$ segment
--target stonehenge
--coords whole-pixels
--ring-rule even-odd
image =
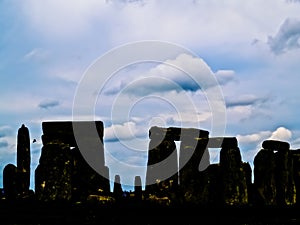
[[[210,137],[209,131],[193,128],[167,127],[150,126],[147,166],[144,190],[142,186],[142,179],[139,175],[134,177],[134,191],[127,195],[122,189],[122,176],[115,175],[113,191],[111,191],[109,178],[109,169],[105,163],[103,139],[104,131],[103,121],[48,121],[42,123],[42,144],[41,153],[38,164],[34,171],[30,171],[31,156],[30,149],[30,137],[28,129],[23,123],[18,130],[17,139],[17,166],[9,164],[4,167],[3,174],[3,189],[5,199],[10,200],[23,199],[30,196],[30,172],[34,172],[34,190],[33,195],[35,200],[44,202],[57,201],[65,201],[82,202],[91,200],[105,202],[121,201],[132,196],[135,203],[139,203],[148,201],[166,205],[187,204],[207,206],[300,206],[300,150],[290,149],[290,143],[274,140],[266,140],[262,142],[262,147],[253,158],[253,172],[249,162],[243,161],[237,137]],[[98,174],[89,164],[80,150],[83,144],[86,149],[99,155],[101,169],[106,176]],[[210,160],[209,148],[219,149],[219,162],[212,164]],[[91,127],[96,135],[92,136],[90,132]],[[75,138],[80,134],[81,143]]]

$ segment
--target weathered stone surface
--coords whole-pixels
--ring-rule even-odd
[[[166,128],[154,126],[155,127],[151,127],[149,131],[149,138],[152,139],[158,139],[162,140],[164,139],[176,141],[181,141],[183,137],[184,138],[190,137],[193,138],[200,138],[208,135],[209,132],[207,131],[194,128],[188,128],[172,127]]]
[[[274,153],[271,151],[266,150],[262,149],[257,154],[254,159],[254,186],[256,190],[257,196],[255,196],[256,200],[256,202],[259,202],[265,205],[276,205],[276,186],[275,173],[276,161]]]
[[[210,137],[208,143],[208,148],[236,148],[238,147],[238,143],[236,138],[234,137]]]
[[[38,200],[46,201],[59,200],[71,200],[72,194],[72,187],[71,183],[72,171],[72,159],[69,147],[63,144],[60,145],[56,144],[47,144],[49,145],[43,146],[41,156],[39,161],[39,165],[35,171],[36,183],[35,185],[36,189],[36,196]]]
[[[108,178],[109,176],[109,172],[107,167],[103,166],[102,170],[102,174],[106,176],[103,177],[91,168],[89,164],[85,161],[78,148],[74,148],[71,150],[72,162],[73,166],[72,167],[72,199],[75,201],[82,201],[86,200],[87,196],[92,195],[96,195],[100,193],[104,195],[110,192],[110,186]]]
[[[180,180],[179,184],[180,188],[183,193],[185,201],[191,202],[192,201],[201,201],[201,195],[202,195],[201,191],[203,180],[199,168],[200,163],[209,165],[209,156],[204,158],[203,159],[204,152],[209,154],[206,147],[207,145],[208,138],[196,138],[191,141],[184,140],[181,142],[179,163],[180,169],[179,174]],[[202,162],[205,160],[207,162]]]
[[[203,183],[204,187],[203,195],[203,199],[202,201],[203,203],[207,203],[210,205],[219,205],[221,202],[221,190],[222,192],[221,185],[221,180],[220,165],[218,164],[213,164],[206,168],[208,169],[202,172],[205,174],[206,174],[207,178],[205,183]]]
[[[42,139],[44,146],[64,146],[65,152],[68,157],[69,171],[67,174],[63,174],[68,181],[68,188],[71,188],[71,196],[63,197],[65,199],[71,199],[74,201],[86,201],[89,195],[105,195],[110,192],[109,175],[108,167],[105,166],[103,139],[104,128],[102,121],[52,121],[48,122],[43,122],[42,125],[43,132]],[[95,171],[86,161],[82,154],[82,151],[86,151],[97,156],[98,169],[100,168],[102,176]],[[36,172],[36,179],[41,181],[35,186],[40,191],[40,185],[47,179],[47,175],[42,164],[39,165]],[[56,162],[48,156],[56,153],[52,153],[47,155],[42,153],[40,164],[42,159],[43,158],[47,158],[49,162],[52,166],[56,164]],[[58,170],[64,170],[62,164],[58,168]]]
[[[288,150],[284,151],[282,150],[275,153],[276,164],[275,171],[276,186],[276,190],[277,204],[282,206],[287,205],[292,205],[296,204],[296,188],[294,180],[293,171],[293,159]]]
[[[290,153],[292,157],[293,161],[293,175],[296,188],[296,204],[299,205],[300,205],[300,149],[296,150],[291,150]]]
[[[18,191],[19,195],[24,195],[28,194],[29,190],[30,182],[30,165],[31,161],[30,152],[30,140],[29,131],[27,127],[23,124],[22,125],[18,130],[17,139],[17,167],[18,171],[17,182]]]
[[[294,175],[293,157],[289,150],[290,149],[276,148],[281,150],[275,153],[269,149],[265,150],[261,150],[255,157],[254,162],[254,184],[257,191],[259,195],[258,198],[261,198],[263,203],[266,205],[277,205],[279,206],[292,205],[296,204],[296,185],[294,181],[295,176]]]
[[[242,168],[245,174],[247,190],[248,198],[248,202],[249,204],[253,204],[253,192],[252,175],[252,170],[250,164],[247,162],[243,162],[242,164]]]
[[[107,206],[112,204],[116,202],[116,199],[111,196],[99,195],[89,195],[87,198],[87,202],[92,204],[103,205]]]
[[[237,148],[222,148],[220,152],[220,165],[225,169],[234,169],[239,168],[242,162],[241,156],[239,148],[235,147]]]
[[[212,205],[218,205],[220,204],[221,194],[221,180],[220,165],[218,164],[210,164],[207,169],[199,173],[198,177],[198,181],[194,187],[192,186],[186,186],[184,195],[185,199],[185,201],[194,204],[207,205],[205,206]]]
[[[7,199],[16,199],[18,195],[17,186],[16,179],[17,181],[17,168],[16,166],[12,164],[9,164],[5,166],[3,172],[3,185],[5,197]]]
[[[171,205],[172,202],[171,201],[169,198],[170,197],[164,196],[166,197],[159,197],[155,195],[150,194],[148,198],[148,201],[158,205],[161,206],[167,206]]]
[[[270,150],[274,150],[278,151],[283,150],[288,150],[290,149],[290,145],[289,143],[275,140],[266,140],[262,143],[262,147],[265,149]]]
[[[233,148],[225,146],[221,149],[220,156],[220,161],[222,188],[222,200],[225,205],[231,205],[235,206],[248,204],[248,190],[247,183],[246,172],[243,167],[239,148]]]
[[[177,154],[175,142],[171,140],[165,139],[162,141],[155,139],[151,139],[149,143],[149,149],[147,166],[146,185],[146,190],[158,196],[164,195],[170,187],[170,190],[176,188],[178,181],[178,173]]]
[[[74,137],[74,133],[73,128],[75,128],[81,133],[84,135],[96,131],[101,141],[103,141],[103,133],[104,129],[103,122],[101,121],[51,121],[47,122],[43,122],[42,125],[43,134],[49,138],[47,140],[51,141],[51,139],[57,139],[61,141],[59,142],[67,143],[71,146],[76,147],[77,143]],[[43,143],[46,144],[48,143]]]

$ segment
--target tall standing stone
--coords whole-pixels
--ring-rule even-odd
[[[20,195],[28,193],[30,184],[30,140],[29,131],[27,127],[23,124],[22,125],[18,130],[17,141],[17,166],[18,172],[17,181],[18,191]]]
[[[262,149],[257,154],[254,159],[254,186],[256,190],[257,194],[255,197],[256,202],[261,203],[267,205],[276,205],[276,190],[275,169],[276,165],[275,156],[273,152],[273,151]]]
[[[208,139],[208,131],[201,130],[195,129],[186,129],[182,129],[180,140],[181,141],[179,159],[179,174],[180,180],[179,184],[181,193],[184,201],[188,202],[197,203],[203,203],[204,197],[203,195],[205,191],[203,183],[206,178],[205,173],[199,171],[199,167],[204,164],[206,169],[209,164],[209,155],[207,147]]]
[[[277,199],[277,204],[281,206],[290,205],[294,205],[296,202],[296,188],[294,180],[293,171],[293,162],[292,155],[290,155],[290,151],[287,149],[288,150],[277,151],[279,152],[275,153],[276,162],[275,177],[276,181]]]
[[[85,201],[89,195],[97,195],[101,194],[106,195],[110,191],[109,178],[109,169],[105,166],[103,141],[104,127],[102,121],[49,121],[42,123],[42,127],[43,133],[42,137],[43,147],[40,164],[36,170],[36,187],[37,193],[41,193],[39,198],[42,199],[47,195],[42,194],[47,192],[47,184],[51,183],[55,193],[50,199],[61,199],[79,201]],[[58,178],[64,180],[64,186],[55,183],[53,178],[60,174],[64,177]],[[101,175],[94,170],[89,163],[93,163],[96,168],[101,170]],[[45,163],[54,170],[51,173],[46,170]],[[87,154],[91,154],[89,159],[93,162],[87,162],[86,159]],[[56,159],[58,155],[63,155],[62,160]],[[47,150],[48,148],[57,149],[52,152]]]
[[[41,155],[38,166],[35,171],[35,186],[36,196],[38,200],[45,201],[53,201],[62,200],[66,201],[71,200],[72,194],[72,159],[69,147],[64,144],[48,144],[43,146]]]
[[[220,155],[221,178],[222,182],[222,200],[225,205],[230,205],[235,206],[240,205],[244,205],[248,204],[248,189],[247,184],[246,171],[245,171],[242,163],[240,151],[238,147],[236,138],[224,138]]]
[[[174,140],[177,133],[181,129],[177,128],[166,128],[152,127],[149,132],[150,141],[149,144],[148,160],[147,164],[146,187],[146,192],[162,197],[168,196],[172,192],[174,192],[177,186],[178,182],[178,174],[177,153],[176,146]]]
[[[300,203],[300,149],[296,150],[291,150],[290,152],[292,156],[293,160],[293,175],[296,188],[296,202],[299,207]]]
[[[261,198],[263,204],[268,205],[277,205],[281,206],[290,205],[294,205],[296,202],[296,187],[294,179],[295,178],[294,174],[293,157],[289,148],[290,147],[289,143],[280,141],[272,140],[267,140],[262,143],[263,149],[255,156],[254,163],[254,184],[259,196],[256,198]]]

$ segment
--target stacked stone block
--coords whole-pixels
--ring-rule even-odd
[[[146,179],[146,191],[160,197],[168,196],[171,199],[177,201],[192,201],[199,198],[195,197],[201,187],[199,184],[200,180],[199,165],[201,164],[207,166],[209,163],[209,157],[204,157],[204,161],[202,160],[203,156],[208,154],[206,147],[208,139],[208,132],[206,131],[192,128],[183,128],[171,127],[167,128],[155,127],[151,127],[149,132],[150,142],[149,144],[148,167]],[[179,164],[178,162],[177,151],[175,141],[180,141],[180,151]],[[178,199],[179,192],[183,197],[182,199]],[[177,187],[179,183],[180,188]]]
[[[146,180],[146,189],[147,193],[150,193],[159,197],[167,196],[170,192],[175,192],[177,187],[178,181],[178,166],[176,145],[174,141],[176,140],[178,136],[180,131],[179,129],[152,127],[149,132],[149,139],[150,137],[148,156]]]
[[[256,191],[258,196],[256,198],[260,199],[260,202],[265,205],[279,205],[277,206],[294,205],[296,202],[296,187],[294,177],[293,157],[291,153],[289,143],[285,142],[278,141],[272,140],[267,140],[262,143],[263,149],[259,151],[254,160],[254,183]]]
[[[109,192],[109,188],[108,169],[104,164],[103,131],[103,123],[100,121],[65,121],[61,122],[42,122],[43,133],[42,137],[43,145],[40,162],[35,172],[35,186],[37,198],[44,201],[57,200],[66,200],[83,201],[87,199],[88,195],[95,194],[104,194]],[[92,168],[88,164],[79,150],[79,146],[75,137],[73,127],[76,126],[80,135],[81,144],[84,143],[87,150],[99,154],[99,163],[103,173],[105,173],[105,178],[99,174]],[[90,131],[90,127],[95,127],[98,135],[96,140],[91,139]],[[99,139],[102,143],[102,145],[98,145],[94,143],[99,143]]]

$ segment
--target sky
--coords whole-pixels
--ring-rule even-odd
[[[226,117],[224,135],[237,137],[243,161],[251,164],[263,141],[269,139],[288,141],[293,149],[300,149],[300,95],[298,88],[300,81],[300,0],[247,0],[243,1],[191,0],[178,1],[164,0],[91,0],[87,1],[29,0],[25,1],[9,0],[0,0],[0,171],[9,163],[16,164],[16,144],[17,130],[23,123],[29,128],[31,140],[36,139],[36,143],[31,143],[31,188],[34,188],[34,171],[37,166],[41,151],[42,121],[72,120],[74,99],[84,77],[94,63],[113,49],[132,43],[151,40],[174,44],[189,50],[194,55],[184,54],[174,55],[163,62],[139,62],[128,65],[111,74],[102,89],[97,90],[97,100],[94,106],[94,117],[104,122],[104,141],[106,164],[110,169],[111,179],[118,173],[125,187],[133,184],[134,176],[139,175],[144,181],[149,139],[148,131],[151,126],[177,126],[197,128],[211,132],[214,123],[211,103],[207,97],[207,92],[214,92],[214,87],[203,88],[193,82],[187,74],[179,69],[183,67],[197,74],[197,64],[211,76],[215,77],[224,99]],[[211,162],[218,162],[219,149],[210,149]],[[95,79],[108,74],[98,73]],[[0,177],[0,188],[2,185],[2,171]]]

